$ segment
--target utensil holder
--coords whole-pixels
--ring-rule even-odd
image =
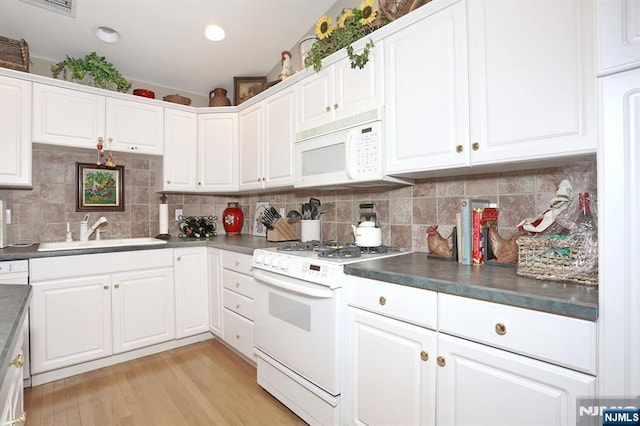
[[[320,220],[301,220],[301,241],[320,241],[320,234],[321,236],[320,227]]]
[[[289,225],[284,218],[278,218],[273,225],[274,229],[270,230],[267,230],[267,240],[272,242],[287,241],[299,240],[299,236],[297,234]]]

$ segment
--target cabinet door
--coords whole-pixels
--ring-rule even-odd
[[[239,190],[259,189],[263,187],[264,175],[261,165],[263,132],[262,121],[262,103],[251,106],[239,113]]]
[[[112,276],[113,290],[113,350],[115,354],[175,339],[175,305],[173,271],[172,267],[132,272],[117,273]]]
[[[111,312],[111,284],[108,274],[88,277],[47,281],[33,283],[33,293],[30,311],[30,342],[32,373],[36,374],[112,355]]]
[[[0,152],[0,186],[25,186],[30,187],[32,183],[31,124],[31,82],[0,76]]]
[[[299,104],[298,111],[298,131],[302,131],[328,122],[333,119],[334,87],[334,68],[330,66],[312,74],[296,84]]]
[[[381,40],[376,43],[373,49],[369,52],[367,64],[362,68],[351,68],[351,60],[347,57],[334,64],[334,97],[331,106],[334,111],[334,119],[337,120],[376,108],[384,103],[383,52],[383,45],[387,44]],[[356,53],[361,53],[368,38],[366,37],[359,41],[354,43],[354,49]]]
[[[34,142],[44,143],[92,149],[96,148],[98,137],[105,137],[105,97],[85,92],[35,83],[33,83],[33,121],[32,126]]]
[[[547,426],[576,424],[576,397],[595,397],[595,377],[590,376],[507,352],[439,333],[438,339],[438,394],[437,419],[439,425],[474,425],[509,426],[516,425]]]
[[[154,155],[162,155],[164,150],[163,107],[144,103],[107,97],[106,102],[106,139],[112,139],[112,150]],[[109,142],[105,141],[105,148],[109,148]]]
[[[466,11],[464,2],[458,2],[391,35],[385,39],[385,73],[387,172],[392,174],[434,170],[451,167],[469,165],[469,150],[466,144],[469,138],[467,54],[466,49]]]
[[[471,164],[486,164],[547,158],[596,152],[597,142],[596,128],[593,0],[563,0],[542,2],[535,0],[506,1],[470,0],[468,22],[471,123]]]
[[[290,88],[269,97],[263,101],[265,129],[264,152],[263,156],[265,187],[270,188],[288,186],[293,186],[293,156],[294,130],[296,117],[295,108],[295,90]]]
[[[198,139],[198,153],[197,157],[198,173],[197,187],[198,191],[212,192],[229,191],[238,191],[238,119],[236,113],[211,113],[198,115],[198,124],[199,128]]]
[[[597,38],[597,53],[598,75],[604,75],[634,68],[640,67],[640,6],[636,0],[596,0]]]
[[[181,338],[201,333],[207,332],[209,328],[209,308],[208,303],[209,297],[208,286],[207,251],[206,247],[191,247],[187,248],[174,249],[174,268],[176,315],[176,337]]]
[[[221,337],[222,329],[222,269],[220,255],[220,250],[212,248],[207,248],[208,277],[209,295],[209,330],[214,334]]]
[[[165,108],[165,152],[163,159],[162,175],[157,177],[156,182],[160,191],[182,191],[188,192],[196,190],[196,174],[194,163],[197,157],[197,117],[195,113]]]
[[[436,383],[435,378],[436,332],[354,308],[349,308],[349,367],[349,390],[350,424],[367,425],[381,424],[435,425]]]

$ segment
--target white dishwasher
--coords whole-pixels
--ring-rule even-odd
[[[0,261],[0,285],[10,284],[17,285],[29,285],[28,260],[12,260],[10,261]],[[29,386],[30,374],[29,329],[29,315],[27,314],[23,331],[24,336],[23,351],[24,362],[23,369],[23,377],[25,381],[25,386]]]

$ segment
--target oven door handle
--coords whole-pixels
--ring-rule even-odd
[[[294,280],[290,278],[282,276],[275,278],[259,270],[254,270],[254,277],[255,279],[271,286],[291,292],[300,294],[306,296],[317,298],[331,298],[335,295],[332,290],[328,288],[325,289],[321,288],[311,288],[308,286],[300,285],[298,280]]]

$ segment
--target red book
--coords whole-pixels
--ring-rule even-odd
[[[484,237],[483,233],[482,220],[483,208],[473,208],[472,215],[472,265],[480,265],[484,263]]]

